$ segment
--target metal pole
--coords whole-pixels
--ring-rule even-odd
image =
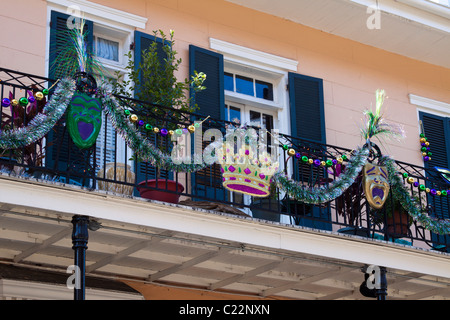
[[[88,235],[89,217],[85,216],[78,215],[74,215],[72,219],[73,228],[72,235],[72,241],[73,245],[72,248],[74,251],[74,262],[78,272],[79,272],[79,285],[74,287],[74,300],[85,300],[85,275],[86,253],[88,240],[89,236]]]
[[[379,287],[376,291],[377,300],[386,300],[387,292],[387,284],[386,271],[386,267],[379,267],[380,273],[379,277],[380,277],[379,281],[380,281]]]

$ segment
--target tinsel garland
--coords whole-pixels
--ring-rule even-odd
[[[42,113],[38,113],[30,122],[27,126],[4,131],[0,132],[0,149],[6,150],[9,149],[16,149],[24,147],[41,139],[54,127],[56,123],[64,114],[72,98],[72,96],[75,90],[75,84],[73,80],[69,79],[63,79],[56,88],[55,91],[50,99],[43,108]]]
[[[395,167],[395,162],[391,157],[385,156],[379,160],[386,165],[388,172],[389,180],[394,198],[399,201],[402,206],[414,220],[421,224],[425,228],[437,234],[450,234],[450,220],[446,219],[439,219],[434,217],[430,217],[427,212],[424,212],[421,208],[420,203],[415,199],[410,197],[410,193],[403,183]]]
[[[349,161],[345,171],[333,182],[327,185],[312,187],[308,187],[287,177],[283,172],[276,172],[272,178],[273,180],[279,188],[293,198],[299,201],[310,204],[317,204],[329,202],[343,194],[354,182],[367,160],[370,149],[365,145],[364,147],[357,149]]]
[[[203,169],[211,165],[210,159],[203,159],[201,154],[194,154],[193,159],[189,158],[177,158],[176,162],[172,159],[171,155],[164,153],[155,146],[144,136],[136,129],[134,125],[127,120],[127,116],[119,105],[117,101],[111,93],[104,87],[100,87],[97,91],[97,96],[101,101],[104,109],[117,133],[124,139],[127,144],[136,154],[139,159],[152,165],[166,170],[180,172],[195,172]],[[210,147],[220,146],[215,142]]]

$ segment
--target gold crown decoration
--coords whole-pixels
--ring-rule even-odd
[[[278,170],[279,166],[278,161],[272,162],[270,154],[266,152],[261,152],[258,157],[250,146],[243,144],[236,154],[234,151],[234,146],[224,142],[223,148],[218,148],[217,152],[218,160],[221,166],[221,170],[223,177],[223,186],[229,190],[257,197],[267,197],[270,193],[270,185],[273,174]]]

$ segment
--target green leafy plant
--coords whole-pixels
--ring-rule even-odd
[[[172,107],[184,111],[192,112],[196,110],[197,106],[194,102],[194,94],[207,88],[203,84],[206,78],[205,73],[194,71],[194,75],[179,82],[176,75],[182,62],[182,58],[177,58],[177,51],[173,49],[175,43],[173,30],[170,31],[169,38],[161,29],[153,32],[155,39],[149,48],[143,51],[140,64],[136,67],[131,51],[124,55],[129,59],[126,68],[128,76],[127,80],[121,72],[116,72],[117,81],[115,80],[111,82],[113,86],[113,93],[128,97],[134,97],[140,100],[167,107]],[[158,56],[160,53],[157,40],[158,36],[162,41],[162,48],[163,57]]]
[[[206,89],[203,84],[206,79],[205,73],[194,71],[190,78],[179,81],[176,75],[182,62],[182,58],[177,58],[178,53],[174,48],[175,43],[173,30],[167,35],[161,30],[153,31],[154,40],[149,47],[142,52],[140,64],[136,65],[131,51],[124,55],[128,60],[126,68],[127,76],[119,72],[115,73],[117,79],[110,81],[114,94],[137,99],[149,103],[139,107],[145,122],[153,126],[158,125],[168,130],[174,130],[179,128],[179,124],[183,119],[183,112],[194,112],[198,107],[195,103],[195,94]],[[164,144],[163,137],[159,136],[158,147],[164,151],[168,146]],[[157,173],[157,178],[161,177],[159,167]],[[158,118],[166,120],[158,124]],[[162,106],[166,108],[155,108],[154,105]],[[132,160],[139,160],[135,154]]]

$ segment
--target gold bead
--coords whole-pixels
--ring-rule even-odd
[[[428,193],[430,193],[430,188],[426,188],[425,191]]]
[[[172,130],[170,130],[168,131],[169,135],[173,135],[174,133],[174,131]]]
[[[427,154],[428,153],[424,152],[423,151],[422,156],[427,156]]]
[[[294,156],[296,152],[295,150],[291,148],[291,149],[288,150],[288,155],[290,156]]]
[[[420,141],[421,143],[425,143],[426,141],[426,139],[425,138],[421,138]]]
[[[154,127],[153,129],[154,133],[158,133],[159,132],[159,128],[158,127]]]
[[[309,158],[311,159],[308,159],[308,163],[311,164],[313,164],[314,160],[313,162],[313,159]]]
[[[130,119],[132,122],[136,122],[138,120],[138,116],[134,114],[133,113],[130,117]]]
[[[337,161],[340,165],[341,164],[343,163],[343,159],[341,157],[337,159]]]
[[[410,177],[408,177],[407,182],[410,184],[414,183],[414,178]]]
[[[195,126],[193,125],[191,125],[188,127],[188,131],[191,133],[193,133],[195,130]]]
[[[325,161],[321,161],[321,165],[322,167],[326,166],[326,162]]]
[[[436,191],[436,193],[439,197],[441,195],[441,191]]]
[[[428,146],[431,144],[427,141],[426,143],[425,141],[425,145]]]
[[[18,100],[14,99],[12,100],[11,101],[11,105],[14,107],[18,106],[19,104]]]
[[[42,100],[44,98],[44,94],[41,92],[36,92],[35,97],[38,101]]]

